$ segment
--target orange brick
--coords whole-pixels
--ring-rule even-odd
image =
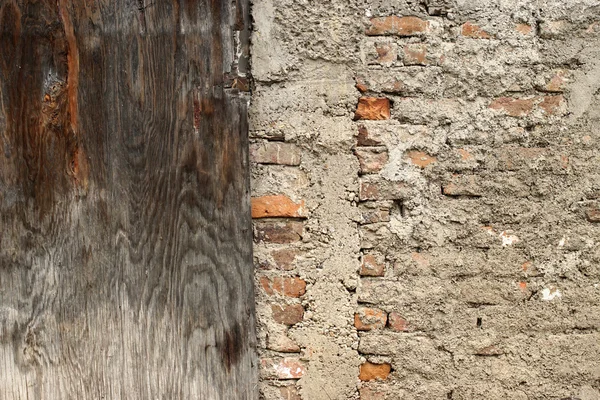
[[[411,150],[406,153],[409,158],[413,164],[423,168],[427,167],[428,165],[437,161],[437,158],[426,153],[422,151],[415,150]]]
[[[514,117],[518,117],[528,115],[532,111],[534,103],[534,98],[527,99],[504,97],[502,97],[497,99],[490,103],[489,108],[497,110],[503,110],[509,115]]]
[[[273,295],[276,293],[289,297],[297,298],[305,294],[306,288],[306,283],[304,280],[297,277],[277,277],[271,278],[265,277],[261,277],[260,282],[265,291],[269,295]]]
[[[399,16],[389,16],[385,17],[371,18],[369,27],[366,32],[367,35],[386,35],[409,36],[421,35],[429,30],[429,22],[413,16],[397,17]]]
[[[289,217],[304,218],[308,215],[303,201],[296,203],[288,197],[284,195],[269,195],[251,199],[251,210],[252,218],[281,217]]]
[[[354,324],[357,330],[362,331],[367,331],[377,329],[381,329],[385,327],[387,320],[387,314],[383,311],[378,309],[362,307],[357,310],[354,316]]]
[[[297,298],[305,294],[306,290],[306,283],[303,279],[296,277],[275,277],[273,280],[273,289],[277,292],[283,294],[284,296]]]
[[[359,379],[362,381],[369,381],[377,379],[385,380],[391,372],[391,366],[389,363],[377,364],[366,362],[360,366],[360,370]]]
[[[302,321],[304,314],[304,309],[301,304],[289,305],[278,305],[274,304],[271,306],[273,318],[278,323],[290,326]]]
[[[272,288],[272,284],[271,280],[267,277],[264,277],[264,276],[259,279],[260,284],[264,291],[269,295],[273,295],[274,293]]]
[[[480,39],[487,39],[491,38],[491,35],[485,31],[478,25],[470,22],[467,22],[462,25],[461,34],[466,37]]]
[[[389,119],[391,115],[390,108],[390,103],[389,99],[385,98],[365,97],[360,97],[354,120],[384,120]]]

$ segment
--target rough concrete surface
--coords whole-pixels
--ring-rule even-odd
[[[600,1],[382,0],[257,0],[253,3],[251,134],[252,185],[261,394],[264,399],[317,399],[600,399],[600,46]]]

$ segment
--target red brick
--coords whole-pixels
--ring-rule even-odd
[[[466,37],[480,39],[487,39],[491,38],[491,35],[485,31],[478,25],[470,22],[467,22],[462,25],[461,34]]]
[[[382,144],[381,140],[377,139],[379,138],[374,137],[374,135],[370,134],[365,126],[359,126],[358,130],[357,139],[357,146],[378,146]]]
[[[375,173],[380,171],[384,167],[388,160],[388,154],[386,149],[376,148],[372,148],[364,149],[358,148],[354,150],[359,161],[360,169],[361,174]]]
[[[260,143],[254,143],[250,145],[250,160],[257,163],[264,164],[276,164],[296,166],[300,164],[301,160],[301,153],[299,148],[293,144],[278,142],[264,142]]]
[[[374,200],[392,200],[403,199],[408,196],[409,190],[403,182],[391,182],[381,180],[383,181],[361,181],[359,191],[359,201]]]
[[[272,295],[276,293],[289,297],[297,298],[305,294],[306,288],[306,283],[304,280],[297,277],[277,277],[271,278],[265,277],[261,277],[260,281],[267,294]]]
[[[274,293],[272,288],[272,284],[271,280],[267,277],[262,276],[259,280],[261,286],[266,293],[266,294],[271,295],[275,294]]]
[[[368,203],[364,203],[360,205],[361,219],[359,224],[371,224],[381,222],[390,222],[390,210],[389,206],[385,206],[371,205]]]
[[[408,323],[399,313],[395,312],[391,312],[388,316],[388,325],[391,330],[397,332],[405,332],[409,331],[408,324]]]
[[[370,18],[370,26],[366,31],[366,35],[386,35],[409,36],[421,35],[429,30],[429,22],[413,16],[406,16],[402,17],[394,16],[390,16],[386,17]]]
[[[544,96],[538,106],[547,114],[552,115],[556,113],[562,103],[563,99],[563,95],[557,95],[555,96]]]
[[[302,400],[297,388],[293,385],[289,385],[291,386],[284,386],[279,388],[281,397],[282,400]]]
[[[437,158],[426,153],[422,151],[415,150],[411,150],[406,153],[410,159],[413,164],[418,166],[424,168],[433,163],[437,161]]]
[[[503,110],[507,114],[514,117],[518,117],[528,115],[532,111],[534,103],[534,98],[526,99],[506,97],[502,97],[497,99],[490,103],[489,108],[497,110]]]
[[[381,329],[385,327],[387,320],[387,314],[383,311],[378,309],[362,307],[357,310],[354,316],[354,324],[357,330],[362,331],[367,331],[377,329]]]
[[[398,55],[397,45],[392,43],[376,43],[375,48],[377,55],[376,61],[383,65],[390,65],[394,63],[397,59]]]
[[[304,310],[303,306],[299,304],[291,305],[281,305],[273,304],[271,306],[273,318],[276,322],[282,324],[290,326],[302,321],[304,314]]]
[[[365,97],[360,97],[354,120],[385,120],[389,119],[391,115],[390,108],[390,103],[389,99],[385,98]]]
[[[370,253],[363,255],[361,264],[360,275],[363,276],[384,276],[385,272],[385,263],[380,259],[382,258]]]
[[[281,249],[279,250],[275,250],[271,252],[271,256],[272,256],[277,268],[283,270],[288,271],[293,269],[293,263],[295,259],[299,252],[295,249]]]
[[[304,218],[308,215],[303,201],[296,203],[288,197],[284,195],[267,195],[269,196],[256,197],[251,199],[251,210],[252,218],[281,217],[289,217]]]
[[[287,357],[282,359],[266,358],[261,359],[261,371],[266,379],[300,379],[305,373],[305,365],[297,358]]]
[[[254,221],[255,233],[255,241],[259,242],[261,241],[266,242],[283,244],[296,242],[302,240],[303,223],[299,221]]]
[[[388,376],[391,371],[391,366],[389,363],[377,364],[366,362],[360,366],[360,370],[359,379],[362,381],[369,381],[377,379],[385,380]]]
[[[427,44],[407,44],[404,48],[404,65],[427,65]]]

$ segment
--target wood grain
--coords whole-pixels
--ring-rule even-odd
[[[0,399],[257,399],[257,381],[247,149],[246,99],[232,85],[244,68],[247,32],[247,2],[240,0],[0,0]]]

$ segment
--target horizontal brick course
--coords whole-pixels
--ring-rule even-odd
[[[377,364],[366,362],[360,366],[360,370],[359,379],[362,381],[369,381],[378,379],[385,380],[391,372],[391,365],[387,363]]]
[[[295,166],[300,165],[301,159],[301,153],[299,148],[293,144],[278,142],[261,142],[257,143],[250,144],[250,160],[257,163],[266,164],[277,164]]]
[[[389,99],[385,98],[365,97],[360,97],[354,119],[357,120],[385,120],[390,118],[390,109],[391,105]]]
[[[303,227],[303,223],[295,221],[258,221],[254,223],[255,231],[255,241],[259,242],[261,241],[281,244],[298,242],[302,239]]]
[[[369,27],[366,32],[367,35],[386,35],[409,36],[420,35],[426,33],[429,29],[429,22],[414,16],[405,16],[401,17],[395,16],[388,16],[386,17],[371,18]]]
[[[284,217],[288,217],[305,218],[307,215],[307,211],[305,207],[304,201],[296,202],[284,195],[270,195],[268,196],[264,196],[252,198],[251,203],[251,210],[252,218]]]

